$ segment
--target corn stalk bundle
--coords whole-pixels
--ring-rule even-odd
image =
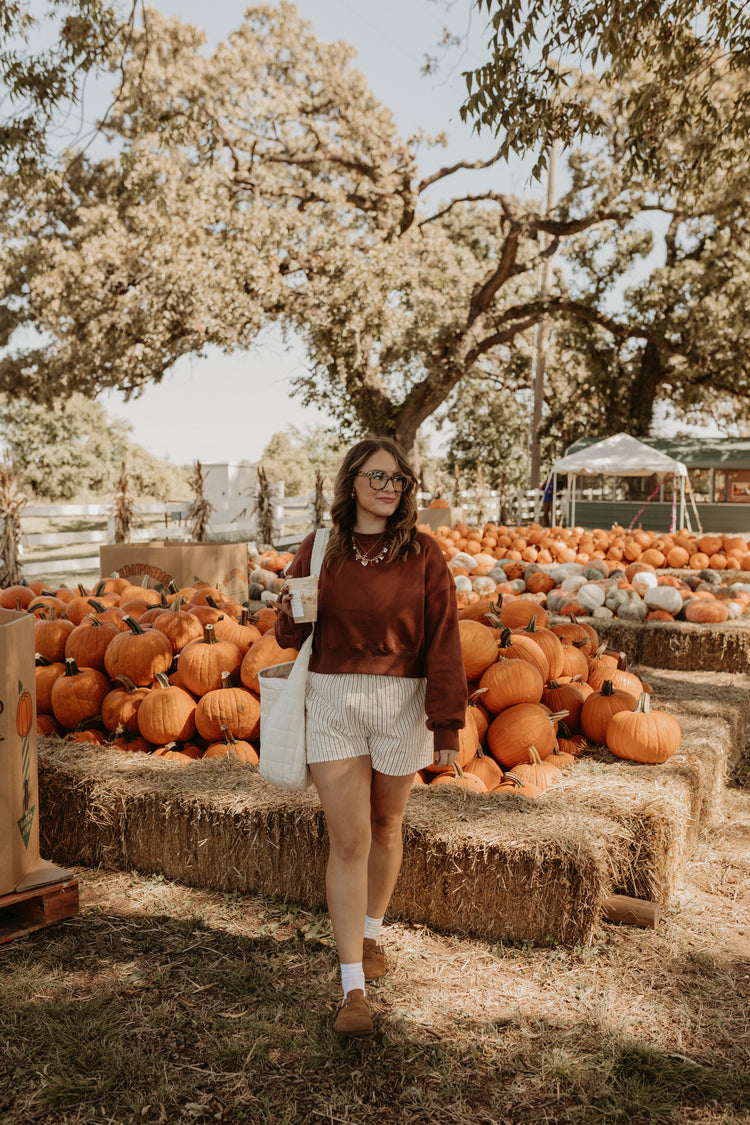
[[[191,534],[193,542],[205,542],[207,538],[209,519],[214,507],[206,497],[204,491],[204,481],[201,462],[198,460],[194,463],[192,476],[188,479],[188,483],[196,497],[190,509],[191,529]]]
[[[455,466],[452,499],[452,507],[459,508],[462,506],[462,475],[460,467],[457,465]]]
[[[129,478],[123,461],[120,476],[116,484],[114,507],[114,539],[116,543],[126,543],[130,542],[131,531],[136,520],[137,509],[129,493]]]
[[[257,523],[256,535],[259,543],[265,546],[272,546],[274,535],[274,520],[273,499],[270,482],[263,466],[259,465],[256,472],[257,480],[257,486],[254,504],[254,513]]]
[[[315,475],[315,481],[313,499],[312,526],[312,530],[317,530],[323,526],[325,514],[328,506],[324,490],[324,478],[321,471],[317,469]]]
[[[9,462],[0,462],[0,587],[4,588],[21,583],[21,571],[19,561],[21,533],[21,513],[29,498],[19,489],[17,478]]]
[[[487,490],[482,465],[477,462],[474,481],[475,501],[475,523],[481,527],[487,523]]]

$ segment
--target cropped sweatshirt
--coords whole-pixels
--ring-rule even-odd
[[[435,538],[418,531],[421,553],[410,552],[406,558],[363,567],[352,555],[322,568],[318,594],[318,613],[309,668],[313,672],[326,674],[349,673],[425,678],[427,727],[433,732],[435,749],[458,749],[458,731],[464,726],[467,701],[467,687],[461,650],[454,583]],[[282,646],[299,648],[312,627],[308,624],[295,624],[290,615],[280,612],[275,623],[275,636]],[[314,534],[307,535],[286,571],[290,578],[309,575]],[[356,535],[365,552],[377,543],[379,536]]]

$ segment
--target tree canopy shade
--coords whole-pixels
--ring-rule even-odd
[[[475,7],[489,17],[489,58],[482,66],[466,73],[468,96],[461,110],[462,118],[490,128],[499,136],[502,156],[536,154],[535,175],[541,173],[554,138],[567,148],[601,132],[604,122],[600,105],[589,97],[580,77],[593,69],[603,88],[613,92],[615,113],[629,124],[623,156],[630,168],[664,173],[662,140],[669,136],[687,141],[699,135],[703,143],[692,145],[693,170],[717,158],[717,145],[745,139],[750,128],[750,8],[741,0],[563,0],[474,0]],[[719,71],[743,73],[745,81],[737,84],[734,111],[730,119],[718,122],[710,91]],[[620,88],[636,68],[641,70],[641,82]],[[684,170],[671,168],[671,176]]]
[[[121,33],[133,24],[138,0],[107,3],[102,0],[45,0],[44,9],[32,0],[0,0],[0,87],[4,91],[0,113],[0,166],[28,173],[35,170],[37,162],[48,155],[49,127],[56,113],[78,102],[85,77],[90,71],[110,65],[122,50],[128,38]],[[34,45],[35,37],[43,32],[48,44],[39,48]],[[46,35],[48,22],[53,25],[51,37]]]

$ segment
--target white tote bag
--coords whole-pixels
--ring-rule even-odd
[[[295,660],[261,669],[259,675],[261,709],[260,748],[260,773],[265,780],[279,788],[294,790],[303,790],[312,783],[306,759],[305,730],[305,692],[308,668],[315,625],[304,641]],[[321,529],[316,532],[309,574],[319,576],[330,529]]]

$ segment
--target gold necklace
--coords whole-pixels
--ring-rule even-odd
[[[361,545],[352,532],[352,541],[355,559],[363,566],[374,565],[381,562],[385,557],[388,551],[388,543],[383,547],[380,553],[371,557],[368,552],[364,551]],[[384,536],[380,535],[371,549],[374,549]]]

